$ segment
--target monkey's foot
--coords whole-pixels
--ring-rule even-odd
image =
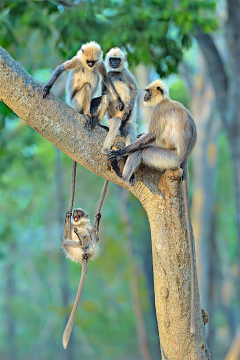
[[[135,180],[135,176],[133,173],[131,177],[129,180],[130,185],[133,186],[134,186],[136,182]]]
[[[108,154],[109,154],[111,150],[108,148],[104,148],[101,150],[102,154],[107,155],[108,158]]]
[[[94,124],[95,121],[93,117],[91,116],[93,115],[87,114],[83,114],[84,118],[85,116],[87,127],[92,130],[93,129],[95,125]]]
[[[42,92],[43,99],[44,98],[50,93],[50,87],[45,86]]]
[[[119,167],[118,162],[118,161],[119,160],[115,159],[111,161],[110,164],[111,167],[115,174],[121,179],[122,179],[122,174]]]

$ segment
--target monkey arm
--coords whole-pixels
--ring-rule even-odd
[[[83,246],[84,244],[84,239],[85,239],[87,235],[85,235],[85,236],[80,234],[76,226],[74,229],[74,232],[77,236],[79,240],[80,244],[80,246]]]
[[[128,107],[130,109],[132,109],[135,104],[138,94],[138,87],[134,77],[129,71],[130,70],[126,69],[124,70],[124,74],[128,82],[129,87],[131,88],[130,101]]]
[[[133,143],[126,147],[122,149],[118,150],[113,150],[109,152],[108,157],[108,158],[110,161],[117,157],[121,157],[143,148],[150,144],[152,142],[156,139],[156,136],[154,134],[150,133],[151,134],[146,134],[142,136],[141,137],[141,138],[133,142]]]
[[[68,211],[66,214],[65,220],[64,233],[64,240],[72,240],[70,239],[69,238],[69,226],[70,228],[70,238],[71,236],[71,219],[72,213]]]
[[[67,70],[72,70],[76,67],[79,62],[79,60],[76,56],[70,60],[67,61],[60,65],[55,69],[51,78],[50,79],[44,87],[42,94],[44,99],[49,93],[53,85],[62,73]]]
[[[118,102],[117,109],[118,111],[122,111],[124,107],[124,103],[123,103],[114,86],[110,78],[108,77],[107,72],[105,65],[103,61],[99,61],[101,62],[98,65],[98,69],[101,76],[104,84],[107,89],[112,95],[114,99]]]
[[[63,247],[64,247],[64,246],[76,248],[81,247],[81,245],[79,241],[77,240],[64,240],[63,245],[62,243]]]

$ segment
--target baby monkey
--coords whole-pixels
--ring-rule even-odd
[[[90,127],[92,129],[103,119],[108,105],[108,100],[107,96],[104,96],[93,99],[94,95],[97,91],[100,78],[99,75],[101,75],[103,83],[112,94],[116,102],[116,106],[119,110],[123,109],[124,105],[111,82],[108,79],[106,67],[102,59],[102,51],[100,45],[93,41],[84,44],[73,58],[65,62],[57,67],[49,81],[44,87],[43,92],[43,98],[45,98],[49,93],[53,85],[60,75],[65,71],[70,71],[68,77],[66,85],[67,103],[77,111],[85,116]]]
[[[64,241],[62,245],[65,255],[73,261],[77,262],[82,264],[81,276],[77,293],[73,308],[64,332],[62,342],[63,340],[63,346],[66,350],[68,344],[77,310],[78,306],[81,296],[83,288],[86,275],[88,259],[93,260],[98,252],[98,247],[97,243],[99,239],[98,236],[98,231],[92,227],[88,217],[89,216],[83,209],[79,208],[73,211],[73,216],[71,212],[67,212],[65,220],[64,235]]]
[[[126,55],[122,52],[120,48],[113,48],[107,53],[105,61],[108,72],[108,76],[109,80],[113,85],[125,106],[123,110],[116,107],[116,102],[114,94],[106,88],[105,84],[103,84],[103,94],[108,96],[109,102],[107,109],[109,131],[106,137],[102,151],[106,155],[110,150],[112,145],[119,131],[120,131],[121,136],[125,137],[126,145],[129,145],[136,137],[136,119],[137,105],[138,87],[135,79],[128,69],[128,65],[126,59]]]
[[[190,112],[180,103],[169,98],[168,91],[164,83],[160,80],[156,80],[145,89],[144,105],[149,106],[154,106],[151,115],[148,132],[142,136],[132,144],[118,151],[111,151],[108,157],[112,161],[118,157],[129,155],[123,170],[122,178],[126,181],[130,181],[134,186],[133,177],[134,173],[142,163],[150,167],[161,170],[183,168],[183,174],[182,181],[186,224],[190,252],[191,270],[191,286],[192,290],[191,313],[191,333],[195,334],[195,321],[194,317],[195,299],[195,284],[194,259],[194,245],[191,233],[191,223],[189,207],[188,182],[188,159],[196,142],[197,137],[196,126],[193,118]],[[120,171],[118,167],[117,176]]]

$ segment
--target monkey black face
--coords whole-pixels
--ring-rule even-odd
[[[86,217],[86,213],[82,210],[81,209],[77,209],[75,210],[74,210],[73,214],[73,218],[75,222],[79,221],[81,219],[79,218]]]
[[[121,62],[121,58],[114,57],[110,57],[109,59],[109,63],[112,68],[115,69],[116,69],[120,66]]]
[[[152,90],[150,89],[145,89],[146,93],[144,97],[144,101],[146,102],[150,100],[152,95]]]
[[[94,66],[97,61],[91,60],[86,60],[88,66],[91,68]]]

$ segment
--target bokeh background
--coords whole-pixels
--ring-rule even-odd
[[[4,360],[23,359],[68,359],[160,359],[159,342],[154,304],[150,231],[147,217],[140,203],[130,194],[114,184],[110,184],[102,212],[100,235],[101,252],[95,262],[90,263],[85,286],[68,349],[64,351],[60,340],[76,294],[81,267],[64,259],[61,249],[63,227],[69,199],[72,161],[20,119],[0,101],[0,186],[1,213],[0,234],[1,238],[0,255],[0,358]],[[211,80],[209,65],[201,51],[199,34],[206,34],[215,45],[219,55],[229,67],[231,53],[227,52],[227,26],[229,1],[167,0],[120,1],[110,0],[12,1],[0,0],[0,44],[36,79],[44,85],[55,67],[73,56],[84,42],[95,40],[101,44],[104,54],[113,46],[119,46],[127,53],[130,70],[135,74],[140,90],[160,75],[169,84],[171,97],[187,106],[193,114],[198,127],[198,141],[190,160],[190,178],[191,212],[195,236],[198,272],[202,307],[208,311],[210,320],[206,327],[207,341],[214,360],[238,360],[236,353],[239,269],[237,239],[236,196],[234,185],[233,157],[229,144],[231,138],[226,131]],[[93,221],[104,180],[78,165],[77,174],[75,206],[81,206],[88,212]],[[150,114],[149,108],[142,108],[143,91],[139,91],[138,132],[145,132]],[[65,73],[54,87],[53,93],[64,100]],[[239,73],[228,81],[238,81]]]

